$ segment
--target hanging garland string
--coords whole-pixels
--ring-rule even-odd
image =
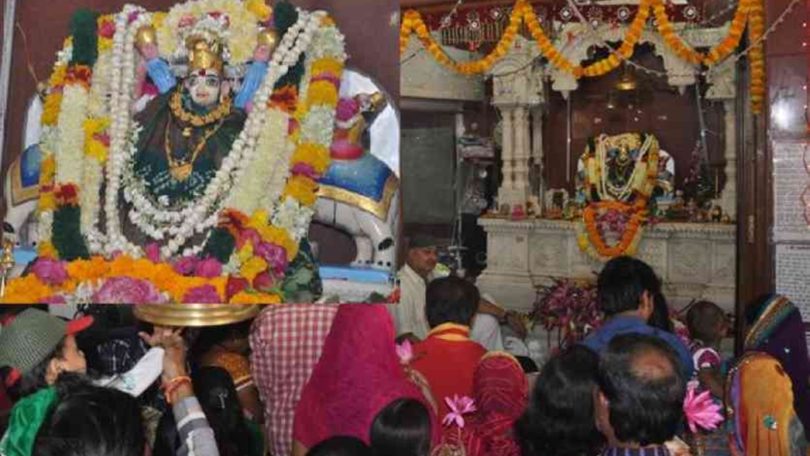
[[[667,14],[664,0],[641,0],[635,16],[624,36],[618,49],[612,51],[608,56],[585,67],[570,61],[556,47],[543,29],[532,7],[527,0],[516,0],[509,18],[509,23],[499,41],[489,54],[480,59],[467,62],[458,62],[448,56],[441,45],[434,39],[419,12],[411,9],[404,12],[400,33],[400,56],[405,52],[411,35],[416,34],[422,44],[436,61],[459,73],[469,75],[486,73],[510,49],[519,31],[521,24],[525,24],[541,53],[556,68],[571,74],[576,78],[601,76],[615,69],[624,61],[628,62],[647,22],[652,8],[657,30],[662,36],[666,44],[682,59],[696,65],[702,64],[710,68],[718,65],[730,57],[739,45],[747,25],[752,45],[746,51],[735,56],[735,60],[747,54],[751,63],[751,82],[750,86],[752,109],[755,113],[760,113],[765,90],[764,54],[763,41],[770,31],[764,31],[764,15],[763,0],[740,0],[737,6],[727,34],[719,43],[704,53],[696,50],[677,33]]]

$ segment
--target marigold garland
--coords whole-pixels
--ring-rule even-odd
[[[762,0],[740,0],[726,36],[706,53],[696,50],[678,35],[673,24],[667,15],[665,0],[640,0],[635,18],[628,28],[619,48],[608,56],[583,68],[567,59],[554,45],[543,29],[531,5],[525,0],[516,0],[507,27],[492,51],[482,59],[466,62],[458,62],[449,57],[442,47],[431,35],[419,12],[413,9],[404,11],[400,31],[400,56],[406,51],[411,35],[415,34],[429,54],[439,63],[458,73],[469,75],[485,73],[501,58],[506,54],[513,43],[521,24],[525,24],[541,53],[554,67],[571,74],[576,78],[601,76],[617,68],[622,61],[630,58],[646,23],[651,9],[656,20],[656,27],[666,43],[681,59],[696,65],[715,66],[730,56],[739,45],[747,24],[750,31],[752,46],[748,54],[751,64],[751,80],[750,89],[752,109],[755,113],[760,113],[765,90],[764,54],[761,38],[764,31],[764,16]]]
[[[615,201],[606,201],[594,202],[584,208],[583,215],[583,220],[585,228],[585,233],[578,236],[578,245],[584,251],[591,253],[593,248],[600,259],[609,259],[617,256],[634,254],[641,237],[642,225],[646,219],[646,200],[638,200],[638,204],[631,204]],[[619,242],[613,246],[608,246],[599,232],[597,225],[597,213],[605,211],[617,211],[631,216]]]

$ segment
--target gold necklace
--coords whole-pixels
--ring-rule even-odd
[[[183,182],[187,180],[193,170],[193,164],[213,134],[217,132],[224,122],[221,122],[207,131],[206,131],[199,143],[195,146],[189,160],[183,160],[172,158],[171,149],[171,145],[170,124],[165,128],[164,148],[166,157],[171,175],[176,181]],[[191,137],[190,134],[187,136],[184,131],[183,137]]]
[[[188,124],[194,127],[201,127],[218,121],[224,118],[231,110],[231,100],[229,97],[222,101],[215,109],[204,115],[199,115],[186,111],[182,105],[182,97],[180,91],[175,91],[170,98],[169,105],[174,117],[183,123]],[[184,137],[189,137],[191,133],[191,128],[187,126],[183,131]]]

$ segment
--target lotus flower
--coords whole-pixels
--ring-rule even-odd
[[[445,402],[451,411],[445,416],[442,422],[445,426],[454,424],[461,428],[465,427],[465,422],[463,415],[471,413],[477,410],[473,399],[467,396],[462,396],[454,395],[453,398],[445,397]]]
[[[719,424],[723,422],[724,418],[720,412],[721,406],[715,403],[711,397],[710,391],[705,391],[696,395],[697,385],[691,384],[687,387],[687,392],[684,400],[683,409],[689,427],[692,433],[696,433],[699,428],[709,431],[717,428]]]
[[[400,360],[401,364],[409,364],[413,358],[413,354],[412,345],[409,340],[405,339],[402,343],[396,345],[396,353]]]
[[[93,294],[92,299],[94,303],[119,304],[138,304],[163,303],[167,300],[152,283],[147,281],[128,277],[116,277],[106,280],[100,289]]]
[[[32,271],[41,281],[46,283],[49,285],[58,285],[67,280],[68,274],[62,262],[43,257],[37,260],[32,267]]]

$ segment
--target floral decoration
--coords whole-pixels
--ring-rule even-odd
[[[118,14],[93,18],[96,37],[93,41],[98,60],[77,66],[71,60],[76,50],[72,38],[66,40],[50,78],[43,115],[42,160],[40,179],[38,261],[45,261],[27,276],[10,281],[4,302],[92,302],[117,299],[128,300],[137,289],[151,302],[200,302],[277,303],[283,301],[282,282],[288,264],[294,259],[314,213],[318,179],[327,168],[341,75],[346,57],[342,36],[326,13],[301,11],[278,4],[281,39],[273,54],[267,75],[255,96],[244,127],[205,193],[182,211],[172,212],[153,207],[132,183],[128,168],[140,128],[132,119],[137,60],[133,37],[140,26],[151,25],[157,29],[161,55],[170,59],[176,52],[174,31],[182,26],[224,31],[230,62],[247,61],[256,42],[256,32],[273,18],[260,1],[194,0],[173,7],[168,14],[151,13],[129,4]],[[137,228],[155,241],[144,247],[133,245],[122,232],[117,194],[121,189],[134,208],[127,214]],[[208,230],[201,243],[190,244],[191,236]],[[287,74],[300,67],[298,80]]]
[[[581,340],[587,334],[600,326],[603,318],[598,305],[596,287],[592,284],[565,279],[556,281],[553,285],[541,291],[535,301],[531,317],[535,323],[543,326],[549,333],[549,346],[551,345],[552,329],[557,331],[557,346],[563,349]]]

